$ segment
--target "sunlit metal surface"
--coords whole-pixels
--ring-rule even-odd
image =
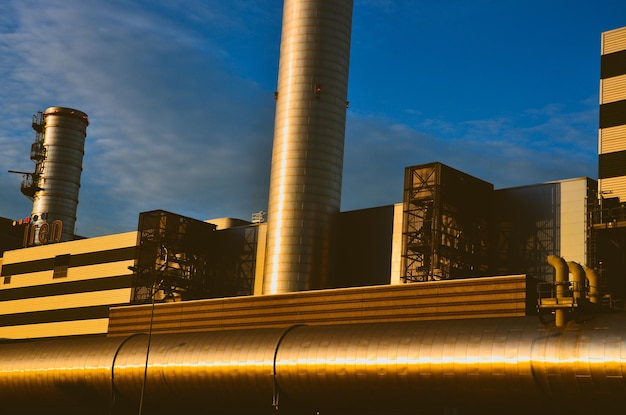
[[[384,396],[386,408],[405,408],[428,402],[466,401],[478,396],[483,400],[489,401],[505,395],[509,398],[537,398],[541,392],[535,385],[532,367],[532,341],[544,331],[537,321],[522,319],[496,319],[498,320],[427,322],[416,324],[393,323],[384,325],[316,328],[306,327],[294,329],[281,345],[277,357],[278,382],[284,392],[298,401],[316,405],[321,408],[334,407],[338,401],[345,408],[357,406],[364,408],[380,407],[380,397]]]
[[[34,193],[32,215],[34,224],[39,225],[46,222],[51,223],[55,220],[60,220],[63,224],[63,234],[61,240],[65,241],[73,239],[82,170],[82,164],[86,131],[89,122],[86,114],[74,109],[62,107],[49,107],[43,113],[43,155],[44,159],[41,165],[42,172],[38,172],[37,186],[41,189]]]
[[[112,389],[111,374],[112,366],[116,352],[125,339],[122,338],[84,338],[71,340],[55,340],[20,342],[0,345],[0,401],[10,407],[22,408],[47,406],[52,407],[107,405],[111,398]]]
[[[276,349],[285,329],[227,331],[212,333],[187,333],[174,336],[152,336],[145,392],[145,402],[151,408],[171,405],[173,397],[184,407],[241,406],[271,407],[274,383],[274,357]],[[146,336],[131,338],[121,349],[115,362],[114,381],[118,399],[124,402],[136,402],[140,394],[143,378],[147,340]]]
[[[163,413],[167,410],[189,408],[257,410],[270,410],[274,402],[331,413],[348,409],[368,413],[416,413],[406,408],[479,408],[492,407],[541,412],[547,408],[566,408],[572,413],[583,407],[606,409],[623,404],[626,391],[626,314],[591,316],[587,322],[570,322],[563,328],[545,327],[535,317],[318,326],[157,335],[152,337],[145,396],[146,407],[153,413]],[[0,344],[0,400],[5,408],[33,409],[45,408],[47,413],[75,413],[72,407],[89,408],[91,413],[108,413],[110,407],[117,414],[136,407],[142,385],[147,339],[146,334],[126,338],[84,338]]]
[[[327,287],[332,221],[339,212],[341,191],[352,14],[352,0],[285,0],[284,7],[276,105],[275,125],[268,207],[268,227],[263,292],[269,294],[299,291]]]

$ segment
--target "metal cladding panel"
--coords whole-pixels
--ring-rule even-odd
[[[341,186],[351,29],[352,0],[287,0],[284,4],[282,37],[278,79],[277,101],[268,211],[267,245],[263,289],[265,295],[326,287],[328,278],[333,222],[340,209]]]
[[[15,339],[50,338],[64,336],[89,335],[100,335],[107,331],[108,322],[108,318],[98,318],[100,319],[77,320],[61,321],[57,322],[34,324],[12,326],[0,327],[0,338],[9,339]]]
[[[299,324],[318,325],[419,320],[431,320],[526,316],[526,303],[527,281],[524,275],[428,282],[417,284],[387,285],[327,290],[318,290],[285,294],[201,300],[156,305],[152,321],[153,333],[164,333],[271,327],[286,327]],[[148,330],[152,314],[150,305],[114,307],[110,312],[109,336],[123,336]]]
[[[617,52],[622,50],[626,50],[626,27],[619,28],[609,31],[602,33],[602,55]]]
[[[127,247],[133,247],[136,245],[137,235],[137,231],[128,232],[84,239],[40,246],[25,248],[4,252],[4,264],[11,264],[42,259],[51,258],[57,255],[69,254],[74,255]]]
[[[609,197],[618,197],[622,200],[626,200],[626,181],[622,175],[617,177],[601,179],[599,181],[600,191],[610,192]]]
[[[559,229],[560,247],[559,255],[568,260],[583,264],[587,263],[588,228],[589,224],[580,218],[588,218],[590,214],[588,206],[588,196],[589,192],[593,192],[594,196],[597,191],[595,181],[584,178],[560,181],[559,203],[560,207]]]
[[[63,227],[62,241],[67,241],[73,239],[82,169],[82,161],[84,153],[84,144],[88,122],[86,113],[69,108],[59,107],[50,107],[44,111],[43,116],[45,120],[43,144],[45,151],[45,158],[37,185],[42,189],[36,192],[33,199],[32,217],[40,217],[32,224],[39,225],[56,220],[62,221]],[[44,220],[42,214],[46,215]]]
[[[1,344],[0,363],[0,400],[3,404],[3,410],[8,406],[24,411],[33,406],[46,407],[85,405],[98,408],[108,408],[112,390],[111,372],[115,354],[124,339],[84,338],[69,341],[60,340],[6,344]]]
[[[52,310],[57,310],[80,307],[86,307],[105,304],[121,304],[128,303],[130,296],[130,287],[113,290],[106,290],[90,292],[75,293],[71,294],[9,300],[0,301],[0,315],[8,315],[12,314],[38,312]]]
[[[619,151],[626,150],[626,125],[621,125],[615,127],[600,129],[600,143],[599,154],[609,153]]]
[[[626,99],[626,75],[622,75],[600,80],[601,84],[600,88],[601,92],[601,99],[600,104],[604,104],[617,101],[624,100]]]

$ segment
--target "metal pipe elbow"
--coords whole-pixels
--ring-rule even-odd
[[[583,267],[585,275],[589,284],[589,301],[596,304],[601,302],[601,296],[599,288],[599,275],[597,271],[589,267],[585,266]]]
[[[584,288],[585,284],[584,285],[585,280],[584,271],[582,266],[576,262],[568,261],[567,263],[569,272],[572,274],[572,283],[573,295],[575,298],[579,298],[583,297]]]

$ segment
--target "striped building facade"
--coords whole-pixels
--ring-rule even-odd
[[[599,193],[606,198],[618,198],[622,202],[626,202],[626,27],[616,29],[602,33],[601,54],[600,108],[599,113]]]
[[[128,268],[135,264],[137,231],[106,236],[72,241],[14,250],[5,251],[2,260],[0,274],[0,339],[20,339],[107,333],[109,306],[128,304],[131,296],[131,281],[132,271]]]

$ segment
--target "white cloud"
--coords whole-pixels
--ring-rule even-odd
[[[494,184],[496,188],[511,187],[582,176],[596,177],[597,162],[595,155],[597,110],[592,107],[587,111],[570,113],[559,107],[549,106],[542,109],[536,109],[514,116],[499,116],[492,119],[474,120],[453,124],[441,120],[429,119],[415,125],[399,124],[387,119],[350,114],[348,123],[344,167],[343,208],[349,210],[402,202],[403,167],[438,161]]]
[[[109,223],[106,233],[134,229],[139,211],[160,208],[178,211],[193,211],[198,218],[233,215],[247,219],[253,211],[265,209],[274,104],[271,93],[234,73],[222,59],[227,53],[192,30],[187,31],[174,19],[131,6],[91,5],[69,1],[59,5],[37,7],[15,4],[18,25],[4,28],[0,43],[8,58],[3,78],[20,86],[19,90],[1,92],[3,101],[13,102],[15,114],[24,113],[26,117],[3,118],[0,124],[2,164],[15,161],[14,167],[29,168],[28,148],[35,135],[30,129],[30,114],[51,105],[69,106],[88,112],[91,124],[88,128],[77,224],[78,231],[88,235],[100,233],[103,220]],[[0,190],[14,200],[19,197],[19,181],[2,178]],[[16,217],[15,203],[0,202],[0,215]],[[23,211],[28,202],[25,198],[19,209]]]
[[[281,3],[274,1],[163,0],[154,2],[109,1],[105,3],[68,0],[61,2],[8,0],[0,17],[0,100],[3,112],[0,121],[0,165],[2,169],[33,170],[27,154],[35,133],[30,129],[30,115],[52,105],[71,106],[89,113],[91,123],[88,128],[77,224],[79,233],[89,236],[135,229],[139,211],[161,208],[198,218],[233,216],[248,219],[251,213],[266,208],[274,111],[273,91],[275,87],[280,36]],[[353,103],[348,115],[344,170],[343,210],[358,209],[401,202],[404,167],[438,160],[503,188],[596,173],[597,99],[589,99],[572,111],[562,105],[536,104],[541,107],[513,113],[468,116],[492,111],[493,99],[479,112],[454,107],[480,105],[457,97],[434,103],[433,98],[447,96],[448,90],[428,95],[426,83],[446,86],[451,78],[427,76],[438,65],[454,73],[443,48],[424,49],[442,55],[422,56],[425,38],[405,38],[406,32],[386,30],[397,24],[393,18],[411,6],[376,0],[355,6],[351,86]],[[19,217],[30,213],[31,203],[19,194],[20,177],[0,173],[0,216]],[[420,12],[403,18],[404,26],[423,31],[429,26],[413,25]],[[461,84],[465,87],[494,92],[494,85]],[[514,103],[514,88],[499,93]],[[399,57],[391,44],[408,46]],[[420,40],[420,54],[409,54]]]

